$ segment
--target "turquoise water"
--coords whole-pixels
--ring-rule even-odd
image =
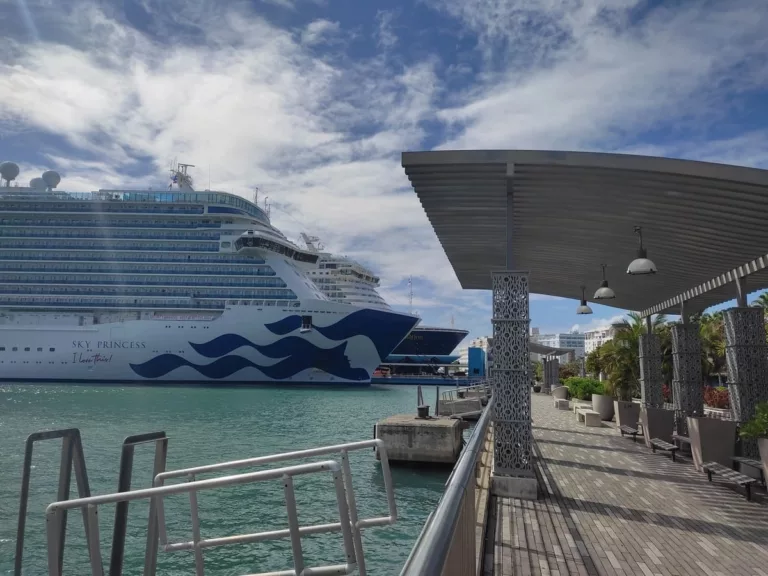
[[[411,386],[373,386],[369,388],[326,388],[114,387],[42,385],[0,385],[0,574],[12,574],[24,440],[31,431],[80,427],[92,494],[116,491],[121,442],[128,435],[163,430],[169,435],[168,470],[371,438],[375,420],[389,415],[415,411],[416,389]],[[394,468],[393,473],[399,516],[396,525],[369,529],[363,535],[369,574],[398,574],[426,518],[438,501],[449,471]],[[199,493],[202,537],[216,537],[288,527],[280,480]],[[33,466],[23,574],[34,576],[46,574],[45,506],[55,500],[60,444],[57,440],[37,445]],[[292,568],[289,540],[215,548],[205,552],[206,575],[231,576]],[[333,486],[327,473],[297,478],[295,482],[299,520],[302,525],[338,521]],[[387,514],[381,471],[371,452],[366,450],[351,457],[354,486],[361,518]],[[140,574],[143,566],[148,503],[130,503],[124,575]],[[80,512],[70,512],[64,574],[90,574]],[[322,563],[344,563],[340,534],[304,537],[303,545],[308,567]],[[167,499],[167,522],[170,541],[191,540],[188,496],[180,495]],[[158,574],[177,576],[194,574],[194,557],[188,552],[159,553]],[[133,488],[148,487],[151,482],[153,444],[136,448]],[[115,506],[99,507],[102,558],[107,566]],[[424,388],[425,398],[434,398],[434,388]]]

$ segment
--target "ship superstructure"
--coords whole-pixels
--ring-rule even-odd
[[[88,193],[58,192],[60,177],[48,171],[25,187],[10,185],[19,173],[15,163],[2,163],[0,173],[6,181],[0,191],[0,377],[5,380],[196,381],[271,382],[368,382],[375,367],[405,338],[418,319],[375,307],[362,307],[333,302],[306,276],[305,267],[315,265],[320,256],[287,240],[256,203],[226,192],[195,191],[186,164],[175,166],[168,191],[114,189]]]
[[[377,290],[380,285],[380,278],[367,267],[348,257],[326,252],[318,237],[302,233],[301,238],[308,251],[318,255],[316,268],[309,270],[308,275],[328,298],[334,301],[370,307],[382,310],[393,310]],[[397,347],[389,357],[389,362],[398,362],[408,358],[410,362],[416,360],[427,363],[449,363],[459,357],[449,357],[469,332],[465,330],[418,325]]]

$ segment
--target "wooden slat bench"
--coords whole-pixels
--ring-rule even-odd
[[[752,484],[756,483],[757,479],[741,474],[741,473],[715,462],[707,462],[702,465],[702,467],[707,473],[709,482],[712,482],[712,475],[716,474],[723,477],[724,479],[735,483],[745,488],[747,501],[751,500],[751,488]]]
[[[766,480],[764,473],[763,465],[761,461],[745,457],[736,456],[731,459],[737,463],[748,466],[752,468],[757,469],[760,475],[760,480],[765,486]]]
[[[675,445],[658,438],[654,438],[650,440],[651,447],[654,454],[657,449],[670,452],[673,463],[675,460],[675,452],[680,448]]]
[[[621,425],[619,428],[622,438],[626,434],[631,435],[634,441],[636,442],[636,439],[639,432],[636,428],[633,428],[627,425]]]

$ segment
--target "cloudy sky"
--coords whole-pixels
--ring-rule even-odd
[[[20,162],[25,181],[50,167],[63,173],[62,189],[80,191],[114,187],[167,186],[167,168],[173,159],[194,164],[198,185],[249,196],[256,185],[272,204],[272,221],[290,237],[306,232],[320,236],[328,249],[360,259],[382,275],[382,293],[395,305],[408,309],[407,276],[413,275],[414,305],[426,323],[465,326],[475,336],[490,333],[488,293],[462,290],[399,164],[400,151],[445,148],[579,149],[661,155],[768,167],[768,3],[764,0],[402,0],[383,2],[355,0],[0,0],[0,159]],[[574,301],[532,296],[532,325],[547,331],[595,327],[616,316],[616,310],[599,306],[585,324],[575,313]]]

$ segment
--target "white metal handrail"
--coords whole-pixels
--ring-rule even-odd
[[[361,574],[365,574],[364,562],[360,529],[393,524],[397,517],[390,470],[385,447],[381,439],[370,440],[221,463],[159,473],[155,478],[152,488],[55,502],[46,509],[49,576],[59,576],[61,570],[60,547],[63,524],[60,517],[69,509],[82,508],[88,518],[86,534],[93,576],[104,575],[99,540],[98,505],[144,499],[151,499],[150,533],[157,534],[165,551],[193,550],[195,554],[196,572],[198,576],[204,576],[202,549],[218,546],[290,538],[292,550],[294,569],[267,573],[271,575],[312,575],[349,574],[359,569]],[[289,527],[287,529],[215,538],[201,538],[196,492],[222,487],[276,479],[283,480]],[[379,454],[390,515],[359,520],[347,452],[375,448]],[[330,470],[333,478],[339,514],[339,522],[299,527],[293,483],[293,476]],[[346,564],[305,568],[301,542],[302,536],[328,532],[341,532],[346,556]],[[193,539],[187,542],[168,543],[164,510],[164,496],[182,493],[189,493]],[[316,457],[335,453],[341,454],[341,464],[333,460],[295,465],[274,469],[196,481],[196,475],[236,468],[269,464],[293,459]],[[157,547],[152,545],[150,536],[147,545],[147,556],[145,560],[145,575],[154,576],[155,561],[148,561],[150,554],[156,557]],[[188,482],[163,486],[164,481],[175,477],[186,477]]]
[[[290,452],[162,472],[155,477],[153,483],[155,487],[163,486],[167,479],[184,477],[193,482],[197,475],[275,463],[291,460],[338,454],[340,455],[342,472],[344,480],[347,508],[349,512],[352,537],[354,547],[352,561],[356,563],[360,576],[365,576],[366,572],[361,533],[361,529],[394,524],[398,518],[391,475],[386,449],[383,441],[379,439],[369,440]],[[389,514],[373,518],[359,519],[353,486],[348,452],[375,448],[379,455]],[[196,560],[202,562],[202,548],[210,546],[206,544],[195,548],[187,543],[169,543],[167,532],[162,498],[157,498],[156,503],[160,542],[164,551],[195,549]],[[219,539],[224,544],[245,543],[257,541],[249,539],[250,534]],[[192,513],[193,534],[199,530],[195,504]],[[315,533],[302,528],[302,534]]]

